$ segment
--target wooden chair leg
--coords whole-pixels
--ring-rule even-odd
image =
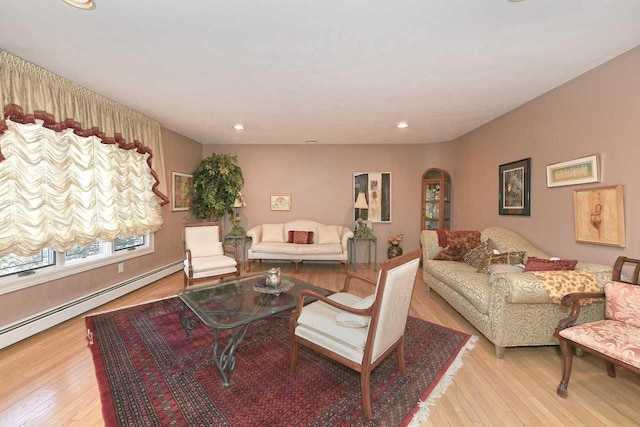
[[[344,261],[341,261],[342,266],[343,264],[344,269],[344,273],[345,275],[348,274],[348,263]]]
[[[611,361],[605,361],[607,369],[607,372],[610,377],[614,378],[616,377],[615,366]]]
[[[247,272],[251,272],[252,264],[253,260],[252,259],[248,259],[247,261],[247,265],[246,270]]]
[[[184,288],[186,288],[188,284],[188,278],[186,273],[183,273],[183,276]]]
[[[299,265],[301,261],[292,261],[295,265],[295,273],[299,273]]]
[[[404,336],[402,336],[400,340],[400,342],[397,348],[397,352],[399,367],[402,374],[405,375],[406,373],[405,355],[404,340]]]
[[[557,388],[557,394],[561,397],[566,398],[567,394],[567,390],[572,368],[572,363],[573,357],[572,346],[564,339],[560,337],[559,342],[563,357],[563,374],[562,379],[560,383]]]
[[[289,373],[292,374],[294,373],[297,365],[298,351],[298,343],[294,341],[290,345],[290,366]]]
[[[361,372],[361,387],[362,403],[364,414],[367,419],[373,419],[372,412],[370,393],[370,370],[365,370]]]

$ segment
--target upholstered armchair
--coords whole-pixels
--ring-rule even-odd
[[[327,298],[312,291],[304,291],[300,294],[297,307],[292,314],[290,324],[290,374],[294,373],[297,364],[298,346],[302,345],[314,350],[360,373],[363,412],[367,418],[372,419],[372,411],[370,393],[370,383],[371,371],[385,358],[396,349],[401,374],[405,374],[404,349],[404,334],[421,252],[417,250],[410,253],[387,261],[383,264],[378,277],[377,283],[358,275],[348,274],[343,289]],[[375,286],[375,290],[369,297],[361,298],[348,292],[352,279],[361,280]],[[314,297],[317,301],[305,306],[303,303],[305,297]]]
[[[240,275],[238,260],[235,245],[222,243],[222,228],[219,222],[201,222],[198,223],[183,224],[183,243],[185,256],[184,265],[184,286],[192,285],[199,281],[211,280]]]
[[[605,284],[605,293],[575,293],[566,295],[562,301],[562,305],[572,308],[570,316],[560,321],[555,334],[559,341],[563,357],[563,377],[557,388],[557,394],[562,397],[567,397],[567,390],[572,368],[573,348],[578,348],[604,359],[609,377],[615,377],[615,364],[640,374],[640,286],[638,286],[640,271],[640,260],[620,256],[614,265],[613,280]],[[573,326],[585,301],[605,298],[605,319]],[[630,282],[623,281],[623,269],[626,263],[635,265]]]

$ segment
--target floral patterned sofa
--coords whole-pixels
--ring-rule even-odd
[[[506,347],[524,346],[557,345],[558,341],[553,335],[559,320],[566,318],[570,309],[552,301],[542,280],[536,275],[530,272],[509,272],[490,274],[479,272],[477,268],[464,262],[433,259],[444,250],[439,244],[438,232],[433,230],[425,230],[420,234],[423,251],[423,277],[428,289],[433,289],[494,344],[496,357],[502,358]],[[484,244],[490,238],[498,252],[505,253],[524,251],[526,256],[548,260],[549,256],[531,244],[517,233],[501,227],[490,227],[480,232],[480,239]],[[612,268],[604,265],[587,263],[576,263],[575,271],[592,273],[598,288],[602,291],[604,284],[612,278]],[[588,322],[604,318],[604,306],[602,302],[595,302],[583,308],[577,323]]]

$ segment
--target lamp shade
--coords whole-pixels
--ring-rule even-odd
[[[368,205],[365,196],[364,192],[359,192],[359,193],[355,202],[354,207],[354,208],[361,209],[368,209]]]
[[[241,193],[239,192],[234,202],[233,207],[236,208],[240,208],[245,207],[247,206],[243,198]]]

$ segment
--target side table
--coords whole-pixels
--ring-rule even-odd
[[[362,242],[367,242],[368,250],[368,263],[371,264],[371,248],[372,242],[374,247],[374,271],[377,271],[377,238],[373,235],[366,237],[354,237],[349,240],[349,262],[352,263],[352,268],[354,272],[357,271],[357,261],[356,252],[357,242],[364,241]]]
[[[237,252],[239,247],[240,243],[242,246],[241,258],[243,270],[246,270],[246,265],[247,253],[246,246],[247,242],[252,240],[251,238],[245,235],[246,236],[225,235],[224,238],[225,243],[232,243],[236,248]]]

